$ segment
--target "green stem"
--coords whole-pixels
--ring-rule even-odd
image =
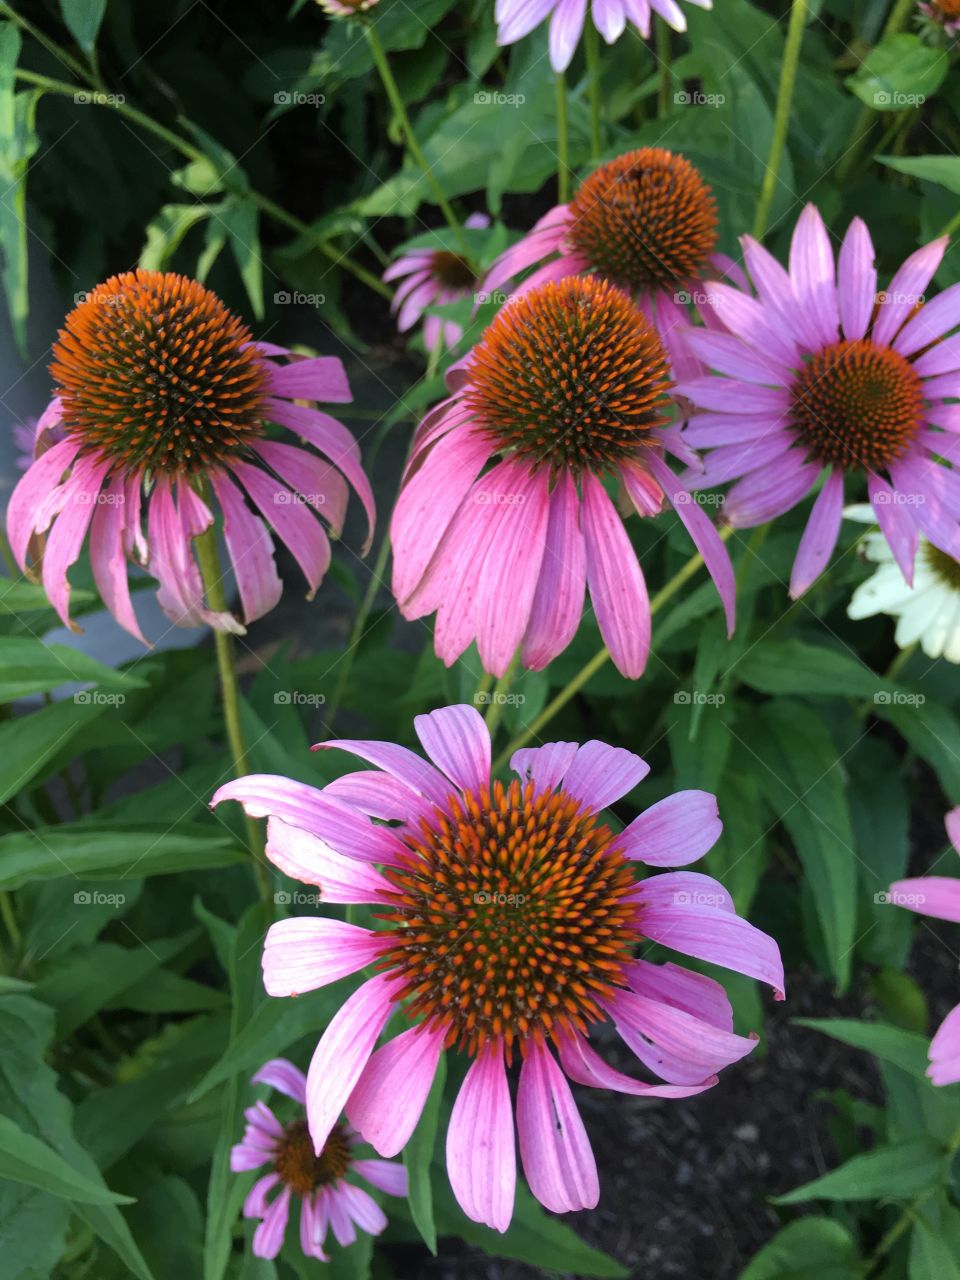
[[[586,60],[588,75],[588,86],[591,120],[591,160],[595,165],[599,161],[602,149],[601,106],[601,64],[599,34],[592,20],[587,20],[584,27]]]
[[[766,229],[777,183],[788,131],[794,87],[801,49],[807,12],[807,0],[792,0],[787,35],[781,67],[772,138],[754,221],[753,234],[756,239],[761,240]]]
[[[250,773],[247,750],[240,718],[239,688],[236,670],[234,638],[229,632],[214,630],[214,636],[226,731],[235,777],[240,778]],[[196,552],[208,604],[212,611],[227,612],[229,608],[214,526],[212,525],[195,540]],[[271,888],[268,870],[262,856],[262,840],[259,828],[253,819],[245,815],[248,850],[251,857],[253,874],[264,903],[270,900]]]
[[[390,299],[393,293],[382,281],[327,241],[311,227],[256,190],[247,189],[245,195],[269,217],[295,231],[309,241],[326,257],[383,297]],[[116,95],[101,94],[92,97],[93,104],[109,109],[157,137],[191,161],[207,160],[203,152],[188,141],[127,103],[118,101]],[[17,79],[52,94],[73,98],[77,90],[73,85],[19,68],[15,71]]]
[[[22,946],[22,939],[13,904],[12,894],[4,889],[0,894],[0,910],[5,926],[13,944],[15,952],[20,953]]]
[[[389,527],[383,537],[376,561],[372,569],[370,579],[351,631],[346,652],[340,666],[340,671],[326,718],[327,735],[332,737],[332,729],[354,662],[357,649],[362,637],[379,588],[383,583],[383,577],[391,549]]]
[[[569,148],[569,126],[566,78],[563,72],[558,72],[555,77],[556,87],[557,149],[557,175],[558,203],[565,204],[569,201],[570,189]]]
[[[375,22],[368,22],[365,28],[370,49],[395,116],[399,121],[405,137],[407,148],[422,171],[434,193],[435,200],[459,243],[464,256],[469,261],[471,254],[459,221],[449,203],[440,183],[422,150],[417,140],[405,105],[377,32]]]
[[[847,177],[859,158],[863,142],[873,125],[875,113],[872,108],[864,104],[860,109],[852,130],[843,159],[837,167],[837,179],[840,183]],[[914,7],[914,0],[896,0],[880,37],[880,43],[899,33]]]
[[[656,22],[656,55],[660,70],[660,75],[658,93],[658,118],[663,118],[669,113],[672,81],[671,60],[671,30],[662,19]]]
[[[555,716],[606,663],[610,657],[609,650],[604,646],[567,684],[532,723],[516,737],[494,762],[493,768],[495,772],[507,764],[514,751],[539,735]],[[651,618],[659,611],[703,565],[703,557],[697,552],[684,565],[650,601]],[[732,534],[732,529],[728,527],[721,531],[721,537],[725,542]]]
[[[51,39],[41,30],[20,15],[8,3],[0,3],[0,16],[7,17],[77,76],[92,84],[96,84],[89,70],[77,59]]]
[[[503,676],[498,680],[492,693],[487,695],[488,699],[485,721],[492,742],[506,704],[507,697],[520,666],[520,654],[518,649],[511,660]]]

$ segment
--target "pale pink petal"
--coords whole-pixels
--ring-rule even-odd
[[[908,257],[895,274],[888,289],[884,291],[880,308],[872,333],[873,341],[879,344],[892,344],[903,323],[909,320],[917,305],[923,301],[926,290],[941,262],[948,243],[947,237],[941,237],[916,251]],[[895,345],[899,348],[899,340]]]
[[[648,595],[637,557],[615,508],[598,480],[590,472],[585,472],[582,479],[583,491],[582,519],[586,556],[587,577],[592,601],[602,636],[619,671],[629,678],[638,678],[644,670],[650,646],[651,619]]]
[[[843,473],[839,468],[833,468],[829,473],[810,513],[793,565],[790,584],[790,596],[795,599],[802,595],[826,567],[836,544],[842,519],[844,490]]]
[[[409,749],[396,744],[371,740],[349,740],[332,740],[315,745],[314,750],[339,749],[354,755],[381,769],[436,805],[444,806],[452,793],[449,782],[437,768]]]
[[[626,966],[625,975],[631,989],[640,995],[680,1009],[722,1031],[733,1032],[734,1026],[732,1006],[723,986],[712,978],[671,963],[657,964],[639,959]]]
[[[843,335],[848,340],[863,339],[869,325],[876,299],[877,272],[875,266],[875,252],[868,229],[861,218],[855,217],[850,223],[841,247],[838,260],[838,294]]]
[[[263,1219],[254,1233],[252,1244],[253,1253],[259,1258],[272,1259],[277,1256],[282,1246],[289,1216],[291,1193],[290,1187],[284,1186],[277,1197],[267,1209]]]
[[[560,1061],[567,1076],[578,1083],[592,1087],[609,1089],[633,1096],[667,1098],[683,1098],[702,1093],[718,1082],[715,1075],[693,1085],[653,1084],[637,1081],[607,1065],[592,1048],[583,1036],[571,1035],[560,1040],[559,1051]]]
[[[268,1208],[267,1199],[268,1193],[279,1183],[279,1174],[271,1173],[262,1177],[255,1182],[244,1202],[242,1212],[244,1218],[254,1218],[259,1219],[264,1217]]]
[[[686,335],[686,343],[703,362],[720,373],[750,383],[765,386],[783,386],[790,376],[789,371],[782,362],[761,348],[752,347],[737,337],[704,329],[690,329]]]
[[[549,1050],[531,1039],[521,1068],[517,1099],[517,1126],[522,1164],[531,1191],[544,1206],[556,1213],[596,1207],[599,1199],[599,1183],[595,1159],[583,1123],[566,1079]]]
[[[391,1157],[397,1155],[409,1140],[418,1122],[434,1079],[445,1036],[445,1028],[437,1029],[422,1025],[405,1030],[375,1051],[367,1063],[346,1104],[346,1112],[351,1123],[381,1156]]]
[[[578,750],[578,744],[571,742],[548,743],[538,748],[522,748],[515,751],[510,761],[510,766],[520,777],[523,781],[532,780],[538,793],[546,790],[559,788],[566,772],[576,757]]]
[[[932,1039],[929,1052],[930,1064],[927,1073],[934,1085],[943,1086],[960,1082],[960,1006],[957,1006],[947,1015]]]
[[[320,890],[319,897],[323,902],[340,903],[370,903],[381,904],[390,901],[391,887],[379,872],[367,862],[357,860],[336,852],[323,840],[272,815],[268,820],[265,853],[269,860],[288,876],[304,883],[317,886]]]
[[[329,567],[331,556],[329,541],[317,517],[307,504],[299,500],[298,495],[257,467],[241,462],[235,462],[232,468],[252,501],[272,526],[277,535],[293,554],[305,576],[309,587],[308,599],[312,599]]]
[[[894,882],[889,889],[889,899],[896,905],[931,918],[960,923],[960,879],[949,877],[926,876],[905,879]]]
[[[586,584],[585,548],[579,526],[579,500],[572,476],[565,469],[549,499],[549,510],[543,555],[523,648],[523,666],[533,670],[542,670],[570,643],[576,633],[582,615]]]
[[[342,532],[348,502],[349,490],[346,482],[336,468],[309,450],[278,441],[262,440],[251,446],[254,452],[262,459],[270,473],[280,478],[293,493],[297,494],[330,525],[331,529],[338,535]],[[236,463],[232,467],[243,480]]]
[[[71,475],[64,488],[69,495],[66,505],[56,519],[48,536],[42,560],[42,579],[45,592],[65,626],[77,631],[69,616],[70,588],[67,572],[78,558],[100,496],[101,484],[111,464],[109,457],[94,455],[89,458],[82,457],[76,462]]]
[[[371,1235],[379,1235],[387,1227],[387,1217],[382,1209],[365,1190],[343,1181],[335,1190],[333,1194],[353,1222]]]
[[[292,399],[305,399],[331,403],[351,403],[353,398],[343,363],[338,357],[316,357],[312,358],[296,358],[287,364],[270,366],[270,376],[271,388],[274,394]]]
[[[91,524],[90,537],[90,558],[95,582],[105,605],[120,625],[142,643],[147,644],[136,618],[131,599],[124,546],[124,531],[126,516],[126,484],[122,475],[116,474],[102,494],[103,501],[97,507]]]
[[[352,1172],[369,1182],[373,1186],[387,1194],[404,1198],[408,1193],[408,1178],[406,1169],[401,1163],[387,1160],[365,1159],[354,1161],[351,1166]]]
[[[682,866],[696,861],[712,848],[722,833],[723,825],[719,818],[716,797],[706,791],[688,790],[672,794],[655,804],[631,822],[617,838],[617,846],[629,857],[653,866]]]
[[[335,919],[304,917],[294,917],[275,922],[267,931],[262,959],[264,987],[270,996],[291,997],[316,989],[356,972],[379,959],[383,951],[383,940],[378,933]]]
[[[868,493],[873,511],[882,532],[907,583],[912,586],[920,532],[919,528],[906,509],[897,504],[895,491],[884,479],[871,472],[867,475]]]
[[[490,783],[491,749],[490,736],[482,717],[475,707],[464,705],[443,707],[430,713],[414,717],[414,728],[426,754],[461,791],[476,791]]]
[[[756,1038],[743,1037],[714,1026],[684,1010],[632,992],[618,991],[606,1004],[622,1039],[646,1066],[672,1084],[698,1085],[752,1051],[757,1043]]]
[[[512,1218],[515,1194],[516,1170],[513,1115],[501,1045],[484,1049],[470,1066],[453,1106],[446,1139],[446,1163],[451,1186],[458,1202],[468,1217],[501,1232],[506,1232]]]
[[[827,345],[836,341],[839,336],[839,320],[834,259],[829,233],[817,208],[812,204],[807,204],[796,223],[790,247],[790,275],[801,321],[812,344]]]
[[[818,463],[802,463],[802,452],[798,450],[787,456],[773,477],[767,470],[756,471],[737,482],[727,495],[724,510],[725,519],[734,527],[745,528],[762,524],[788,511],[806,496],[820,475],[821,468]]]
[[[35,520],[42,502],[59,485],[80,449],[80,442],[68,438],[57,443],[31,465],[15,486],[7,507],[6,524],[12,553],[21,570],[25,569],[28,544],[35,530],[40,531]]]
[[[960,299],[960,284],[953,284],[934,297],[931,301],[925,302],[899,332],[892,344],[901,355],[909,356],[936,341],[955,328],[958,322],[958,303]]]
[[[264,523],[250,513],[237,487],[224,474],[213,472],[210,480],[224,515],[224,537],[241,600],[245,623],[249,624],[272,610],[282,597],[282,583],[276,569],[272,540]]]
[[[590,740],[580,746],[566,771],[563,781],[563,790],[580,801],[583,806],[597,813],[628,793],[649,773],[650,767],[643,759],[625,748],[614,747],[597,740]]]
[[[286,1059],[278,1058],[268,1062],[252,1077],[251,1084],[266,1084],[302,1104],[306,1101],[306,1077],[302,1071]]]

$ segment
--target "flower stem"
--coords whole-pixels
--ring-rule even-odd
[[[383,577],[391,549],[389,526],[385,531],[376,561],[371,571],[370,579],[351,631],[346,652],[340,665],[339,674],[326,719],[327,736],[332,736],[333,724],[354,664],[357,648],[363,636],[367,620],[375,602],[378,589],[383,583]]]
[[[658,94],[658,117],[663,118],[669,113],[670,95],[672,81],[671,58],[671,30],[662,19],[656,23],[656,56],[660,69],[660,76]]]
[[[591,161],[595,164],[599,161],[602,149],[601,106],[601,66],[599,34],[591,18],[584,24],[586,58],[588,74],[588,85],[591,119]]]
[[[4,889],[0,894],[0,912],[16,953],[20,952],[22,945],[22,939],[13,904],[12,894]]]
[[[485,716],[486,726],[492,742],[494,737],[506,703],[506,699],[520,666],[520,654],[519,650],[514,655],[502,677],[498,680],[492,693],[488,694],[489,699]]]
[[[417,140],[405,105],[374,23],[369,21],[365,28],[370,49],[395,116],[399,121],[405,137],[407,148],[422,171],[447,222],[457,239],[465,258],[470,259],[470,252],[459,221],[449,203],[441,185],[422,150]]]
[[[239,690],[236,670],[234,638],[230,633],[214,629],[214,637],[227,738],[232,760],[234,777],[241,778],[250,772],[246,746],[240,719]],[[195,539],[198,562],[209,607],[216,612],[225,612],[229,608],[217,544],[215,528],[212,524],[206,531]],[[245,814],[248,850],[251,858],[253,872],[260,894],[265,902],[269,901],[271,889],[268,871],[262,856],[262,838],[256,822]]]
[[[753,237],[761,240],[766,230],[787,138],[793,94],[807,14],[807,0],[792,0],[785,46],[781,66],[772,137],[753,226]]]
[[[610,657],[609,650],[603,646],[564,687],[532,723],[524,729],[494,761],[494,771],[504,767],[514,752],[532,739],[537,737],[555,716],[606,663]],[[701,555],[696,552],[650,601],[651,618],[659,611],[699,569],[704,563]],[[733,531],[729,526],[721,531],[720,537],[725,541],[731,536]]]
[[[569,127],[566,78],[564,72],[558,72],[555,77],[556,83],[557,151],[557,175],[558,203],[565,204],[569,201],[570,187],[569,152]]]

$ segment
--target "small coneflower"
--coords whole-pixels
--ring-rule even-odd
[[[509,45],[525,37],[552,14],[549,40],[551,64],[555,71],[562,72],[569,66],[583,33],[588,0],[496,0],[495,19],[498,24],[498,45]],[[674,31],[686,31],[686,19],[676,0],[591,0],[591,18],[597,30],[608,44],[613,44],[623,33],[629,21],[645,39],[650,37],[652,16],[659,15]],[[688,0],[699,8],[712,9],[712,0]]]
[[[428,308],[471,298],[475,295],[478,279],[475,268],[461,253],[451,249],[413,249],[399,257],[385,272],[383,278],[386,283],[402,281],[397,287],[391,309],[396,316],[398,331],[404,334],[423,318]],[[462,326],[454,321],[431,313],[424,320],[423,331],[425,347],[429,353],[455,347],[462,335]],[[465,226],[473,230],[489,227],[489,218],[483,214],[473,214],[467,218]]]
[[[367,12],[378,4],[380,0],[317,0],[321,8],[328,14],[335,17],[354,17]]]
[[[960,32],[960,0],[922,0],[918,5],[919,24],[922,31],[943,40],[941,33],[954,40]]]
[[[847,484],[865,484],[875,516],[908,582],[912,579],[919,534],[954,554],[960,554],[960,482],[949,462],[956,458],[960,406],[950,402],[960,396],[960,336],[946,337],[960,322],[960,286],[953,285],[929,301],[924,295],[946,249],[945,236],[917,251],[902,265],[885,292],[878,293],[873,246],[866,225],[857,217],[849,226],[836,263],[828,232],[816,207],[808,204],[793,233],[788,272],[752,238],[743,238],[745,261],[758,296],[721,283],[712,285],[715,311],[728,332],[690,331],[686,338],[695,355],[717,373],[681,382],[676,390],[696,407],[684,434],[691,445],[708,448],[703,473],[691,474],[690,484],[700,489],[737,481],[725,498],[724,516],[735,528],[764,524],[795,506],[823,479],[793,566],[790,588],[794,598],[806,590],[828,563],[838,536]]]
[[[302,1114],[284,1126],[265,1103],[259,1101],[245,1111],[246,1127],[243,1139],[231,1149],[230,1166],[233,1172],[246,1172],[270,1164],[270,1171],[256,1181],[243,1204],[243,1216],[260,1220],[253,1237],[253,1253],[260,1258],[275,1259],[283,1244],[293,1199],[300,1200],[300,1242],[303,1255],[328,1262],[323,1246],[329,1229],[343,1248],[355,1243],[358,1227],[371,1235],[381,1234],[387,1224],[386,1214],[370,1194],[347,1177],[361,1179],[392,1197],[407,1195],[407,1174],[401,1165],[386,1160],[357,1158],[358,1134],[342,1120],[333,1125],[320,1150],[316,1152]],[[286,1059],[271,1060],[253,1076],[252,1083],[268,1085],[303,1106],[306,1099],[306,1076]]]
[[[960,879],[952,876],[926,876],[902,880],[890,885],[887,901],[931,918],[960,923]],[[934,1085],[943,1086],[960,1082],[960,1005],[956,1005],[945,1018],[931,1041],[927,1074]],[[960,852],[960,806],[948,812],[945,821],[947,834],[955,851]]]
[[[664,459],[666,452],[696,463],[676,428],[667,425],[667,360],[657,332],[623,291],[595,277],[571,277],[537,286],[502,308],[468,357],[450,373],[457,390],[421,424],[392,519],[393,589],[404,617],[417,618],[436,612],[435,651],[449,666],[476,639],[485,669],[502,676],[519,647],[525,667],[541,670],[569,644],[579,626],[587,584],[602,635],[619,670],[632,679],[642,674],[650,646],[651,616],[643,574],[621,518],[603,483],[608,478],[618,481],[629,503],[642,515],[657,515],[666,500],[675,504],[721,593],[732,631],[735,585],[727,551],[710,519],[688,495]]]
[[[728,259],[716,252],[718,219],[714,195],[695,167],[683,156],[661,148],[650,147],[630,152],[601,166],[584,181],[571,201],[549,211],[526,237],[503,253],[493,265],[482,287],[492,295],[509,286],[514,296],[541,283],[574,274],[589,273],[611,281],[632,296],[662,336],[675,376],[687,376],[701,370],[682,341],[682,329],[689,324],[689,303],[695,302],[707,317],[709,295],[704,280],[724,273],[740,281],[743,277]],[[538,268],[518,286],[508,284],[533,265]]]
[[[333,357],[295,358],[284,347],[254,342],[246,326],[205,286],[177,274],[139,270],[111,278],[89,294],[68,314],[53,350],[51,373],[58,393],[38,425],[36,458],[11,495],[6,520],[12,551],[21,568],[38,561],[47,595],[65,624],[70,625],[68,569],[76,562],[89,531],[92,572],[105,604],[124,628],[143,640],[131,601],[125,561],[140,563],[159,581],[158,601],[177,626],[208,624],[220,630],[242,632],[244,626],[230,613],[208,609],[192,542],[212,526],[217,503],[246,623],[275,606],[283,589],[273,560],[273,535],[289,546],[314,593],[330,562],[330,545],[319,516],[340,533],[350,481],[373,522],[373,499],[354,438],[339,421],[303,401],[348,402],[352,397],[341,361]],[[285,427],[326,456],[271,438],[270,423]]]
[[[618,833],[600,814],[643,780],[649,768],[636,754],[601,743],[555,743],[514,753],[512,782],[491,781],[491,742],[477,709],[456,705],[415,718],[415,729],[430,761],[399,745],[369,741],[327,742],[376,766],[341,778],[322,790],[274,775],[244,777],[221,788],[212,801],[238,800],[250,816],[269,817],[267,855],[285,874],[317,886],[326,902],[375,904],[382,927],[371,930],[330,918],[290,918],[271,926],[262,960],[267,993],[279,997],[318,988],[372,965],[378,970],[348,997],[320,1039],[307,1075],[307,1115],[315,1149],[322,1151],[342,1112],[381,1156],[397,1155],[415,1130],[443,1051],[458,1050],[470,1063],[452,1110],[446,1141],[447,1168],[454,1193],[467,1216],[503,1232],[511,1221],[515,1190],[515,1130],[527,1179],[538,1200],[556,1212],[595,1206],[600,1193],[594,1156],[568,1082],[648,1097],[683,1098],[710,1088],[719,1070],[751,1052],[756,1040],[734,1033],[730,1003],[719,982],[674,963],[657,964],[636,956],[652,942],[767,982],[781,998],[784,974],[776,943],[737,915],[723,885],[705,875],[680,870],[638,879],[638,869],[686,866],[706,853],[722,832],[714,796],[700,791],[679,792],[657,802]],[[662,1084],[639,1081],[610,1067],[589,1043],[589,1032],[607,1023]],[[392,1014],[410,1025],[378,1048],[376,1043]],[[515,1125],[508,1081],[509,1064],[519,1063]]]

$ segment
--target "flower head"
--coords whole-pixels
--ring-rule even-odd
[[[955,877],[926,876],[900,880],[891,885],[887,897],[888,901],[931,918],[960,923],[960,880]],[[960,1004],[946,1016],[931,1042],[929,1053],[930,1064],[927,1073],[934,1085],[941,1086],[960,1082]],[[960,853],[960,806],[947,813],[945,823],[948,837],[956,851]]]
[[[897,619],[895,641],[899,648],[905,649],[919,642],[924,653],[934,659],[941,657],[953,663],[960,663],[960,561],[921,537],[919,544],[912,583],[906,580],[883,533],[876,528],[863,536],[860,545],[861,554],[877,567],[875,572],[855,589],[847,610],[849,618],[857,620],[885,613]],[[843,515],[873,524],[874,517],[870,506],[847,508]]]
[[[548,212],[527,236],[504,252],[492,266],[482,289],[493,294],[533,265],[538,267],[518,286],[513,286],[514,296],[548,281],[586,272],[609,281],[629,293],[658,330],[677,377],[701,371],[679,336],[689,322],[688,303],[696,300],[707,315],[707,299],[698,286],[710,275],[725,274],[742,279],[731,262],[715,252],[718,235],[716,202],[709,186],[687,158],[662,148],[648,147],[629,152],[597,168],[581,185],[571,201]]]
[[[498,24],[498,45],[509,45],[523,38],[551,15],[550,46],[551,65],[556,72],[565,71],[572,59],[583,32],[586,15],[587,0],[497,0],[495,18]],[[650,36],[652,14],[658,14],[673,30],[686,31],[686,19],[676,0],[591,0],[591,18],[597,30],[608,44],[613,44],[623,33],[629,20],[646,40]],[[689,0],[700,8],[712,8],[712,0]]]
[[[479,278],[473,264],[458,251],[447,249],[412,249],[398,258],[384,273],[384,282],[403,281],[398,286],[390,309],[397,315],[397,328],[403,334],[423,318],[424,343],[428,352],[454,348],[462,337],[462,325],[435,314],[424,315],[428,308],[474,297]],[[486,228],[490,219],[484,214],[473,214],[467,218],[465,226],[469,228]]]
[[[68,573],[89,531],[92,569],[103,600],[121,625],[143,640],[131,601],[124,560],[142,564],[159,582],[158,601],[174,624],[244,631],[234,615],[209,609],[191,542],[213,525],[215,503],[223,513],[225,539],[247,623],[275,606],[283,589],[273,561],[273,534],[290,547],[314,593],[330,561],[330,547],[320,516],[339,534],[351,483],[373,521],[373,500],[354,439],[343,425],[302,400],[350,401],[351,395],[341,361],[335,358],[293,359],[283,347],[254,342],[247,328],[205,287],[180,275],[140,270],[113,277],[87,296],[68,315],[53,350],[51,372],[58,392],[38,425],[34,461],[12,494],[6,518],[12,549],[22,569],[30,558],[39,565],[47,594],[66,625],[70,625]],[[324,455],[272,439],[271,422],[288,428]]]
[[[938,36],[941,43],[946,36],[949,44],[960,32],[960,0],[922,0],[918,5],[919,24],[922,34],[929,36],[934,43]]]
[[[685,491],[663,458],[667,451],[696,462],[668,420],[666,356],[656,332],[626,293],[595,277],[570,277],[528,290],[501,309],[474,350],[452,375],[458,389],[422,423],[393,517],[394,591],[406,618],[437,612],[436,653],[450,665],[476,637],[485,669],[502,675],[519,646],[525,666],[540,670],[567,646],[578,628],[587,583],[602,635],[619,670],[633,678],[643,671],[650,644],[650,610],[643,576],[621,518],[602,481],[616,479],[640,515],[658,514],[665,499],[673,503],[717,582],[732,629],[734,586],[728,555],[711,521]]]
[[[692,352],[716,373],[680,382],[677,389],[695,408],[684,434],[691,446],[708,448],[703,473],[691,476],[691,485],[702,489],[736,480],[723,505],[725,518],[737,528],[762,524],[791,509],[823,480],[794,563],[790,589],[794,598],[806,590],[828,563],[838,535],[847,483],[865,483],[874,513],[907,580],[911,582],[920,532],[953,555],[960,555],[960,485],[950,464],[957,456],[958,405],[946,403],[960,395],[960,338],[945,336],[958,325],[959,285],[928,301],[925,292],[946,248],[945,237],[918,250],[904,263],[885,292],[878,293],[873,247],[865,224],[857,217],[849,226],[836,263],[827,230],[815,206],[808,205],[793,234],[788,272],[752,238],[744,237],[744,255],[758,296],[723,283],[712,286],[716,313],[728,332],[690,330],[686,339]]]
[[[416,731],[429,760],[394,744],[369,741],[328,742],[376,766],[341,778],[322,790],[276,776],[250,776],[221,787],[212,803],[238,799],[250,816],[269,817],[267,854],[285,874],[318,886],[326,902],[376,904],[382,928],[372,931],[329,918],[288,919],[271,926],[263,961],[266,991],[279,997],[323,986],[369,965],[377,968],[337,1011],[317,1046],[307,1077],[307,1113],[315,1149],[322,1150],[342,1111],[382,1156],[395,1156],[414,1133],[442,1052],[458,1049],[470,1063],[453,1108],[445,1147],[452,1190],[468,1217],[505,1231],[512,1216],[515,1184],[514,1119],[506,1069],[519,1063],[516,1120],[522,1164],[534,1195],[555,1212],[595,1206],[599,1193],[595,1161],[568,1082],[652,1097],[687,1097],[715,1084],[717,1071],[749,1053],[756,1041],[734,1033],[730,1004],[720,983],[671,962],[659,965],[636,957],[650,942],[766,981],[782,997],[783,971],[776,943],[738,916],[723,886],[707,876],[680,870],[638,879],[638,869],[686,866],[706,853],[722,831],[714,797],[694,790],[659,800],[618,833],[601,814],[645,777],[649,767],[635,754],[600,743],[555,743],[514,753],[511,782],[491,781],[491,743],[485,724],[474,707],[454,706],[415,718]],[[590,1031],[605,1022],[664,1084],[640,1082],[609,1067],[588,1042]],[[410,1025],[378,1048],[377,1040],[393,1014]]]
[[[300,1200],[300,1243],[304,1255],[328,1262],[323,1247],[329,1227],[342,1248],[356,1241],[356,1227],[376,1236],[387,1226],[387,1218],[375,1200],[362,1188],[346,1178],[359,1178],[391,1196],[407,1195],[406,1169],[392,1161],[357,1158],[358,1134],[344,1121],[334,1124],[320,1150],[316,1152],[303,1116],[283,1125],[265,1103],[257,1102],[245,1111],[246,1127],[242,1141],[231,1149],[230,1168],[235,1172],[244,1172],[270,1164],[270,1171],[255,1182],[243,1205],[244,1217],[260,1220],[252,1241],[255,1256],[274,1259],[282,1247],[293,1198]],[[253,1076],[252,1083],[267,1084],[303,1106],[306,1096],[306,1077],[289,1061],[278,1059],[270,1061]]]

